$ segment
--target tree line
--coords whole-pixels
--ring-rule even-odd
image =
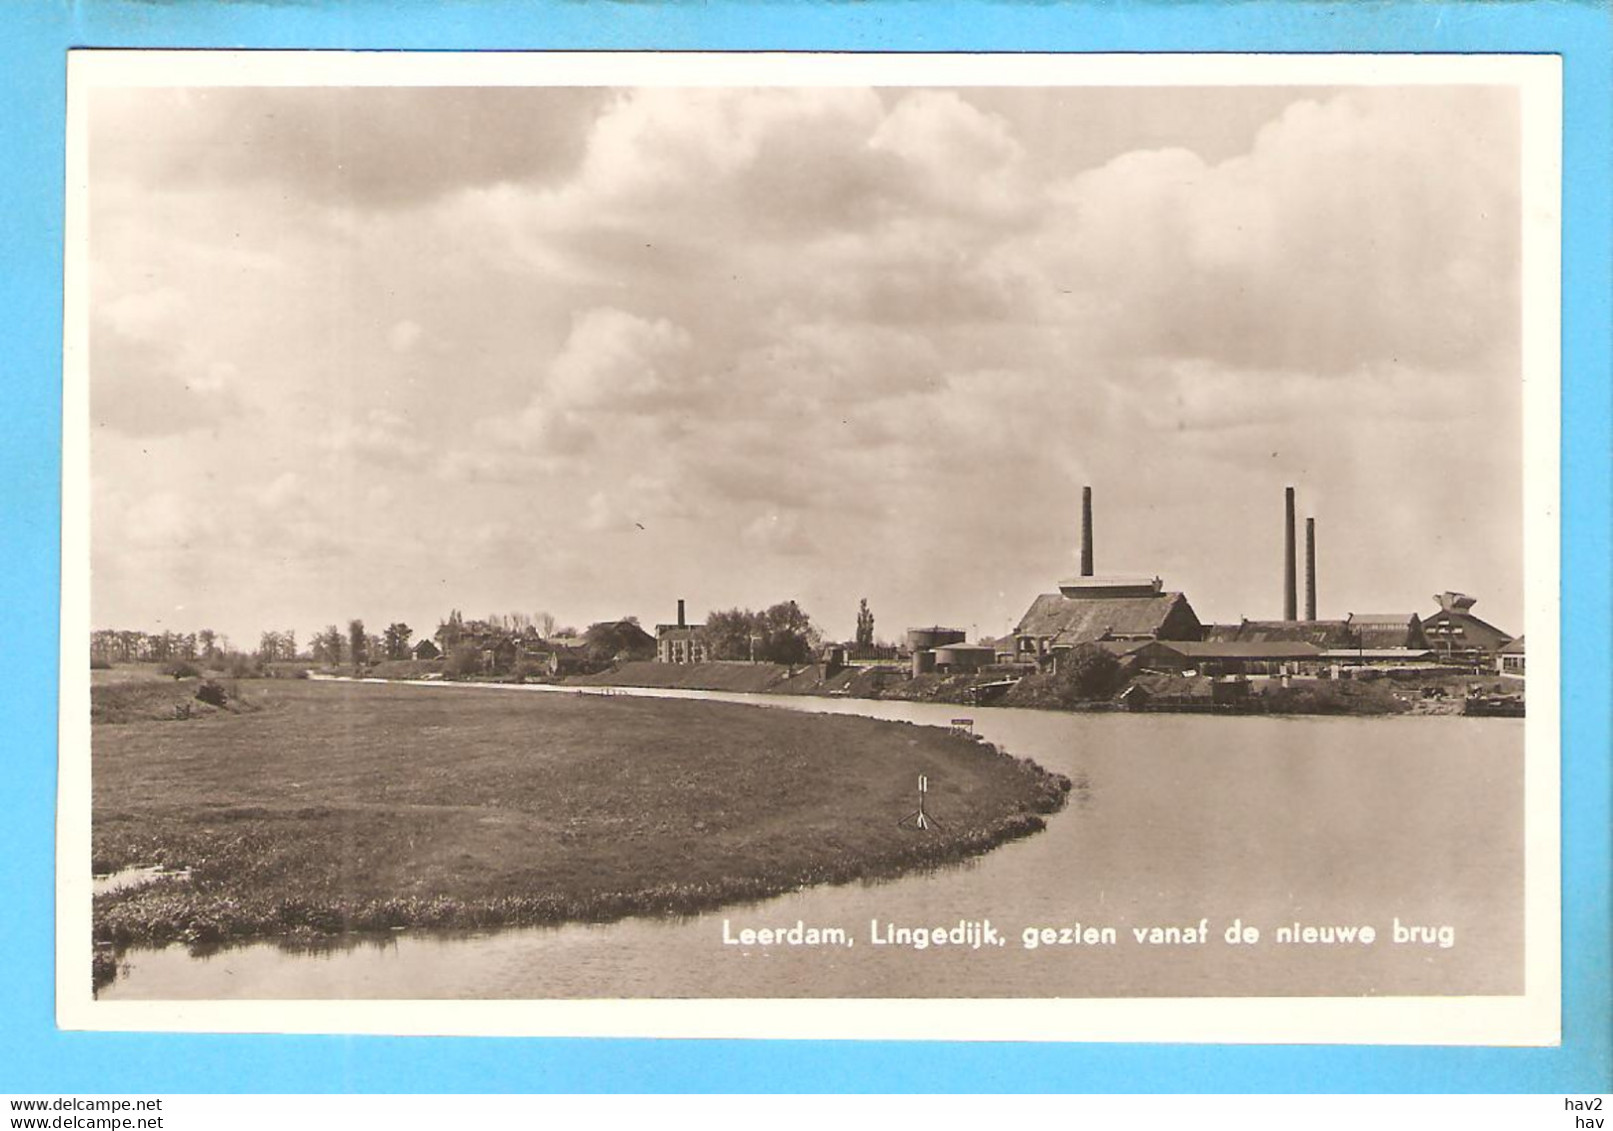
[[[621,660],[654,658],[656,640],[632,616],[591,624],[585,632],[563,625],[550,613],[496,613],[469,620],[456,608],[417,644],[415,630],[402,621],[393,622],[377,635],[369,632],[362,618],[348,620],[345,629],[333,623],[308,635],[306,651],[300,649],[295,630],[263,630],[254,651],[237,650],[226,636],[206,628],[191,633],[100,630],[91,633],[91,664],[142,662],[232,663],[235,668],[305,660],[317,664],[362,667],[378,662],[408,660],[415,657],[442,659],[449,674],[500,674],[540,656],[564,655],[569,662],[591,671]],[[739,607],[711,612],[700,630],[712,659],[798,664],[812,661],[825,639],[798,602],[788,599],[758,611]],[[859,603],[855,649],[873,647],[873,616],[865,599]]]

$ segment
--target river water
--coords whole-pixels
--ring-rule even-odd
[[[967,715],[984,738],[1073,778],[1070,804],[1041,832],[961,865],[880,883],[823,886],[695,916],[452,935],[412,930],[307,954],[264,943],[193,956],[183,946],[130,950],[122,976],[98,994],[103,999],[305,999],[769,997],[1032,997],[1514,994],[1523,989],[1523,721],[1455,717],[1287,718],[1158,714],[1072,714],[1014,709],[660,690],[643,693],[944,725]],[[991,923],[1005,945],[875,946],[873,925],[956,927],[960,920]],[[851,946],[738,945],[724,942],[744,930],[796,925],[846,930]],[[1372,943],[1305,941],[1305,927],[1374,930]],[[1071,941],[1026,948],[1024,933],[1041,927]],[[1204,941],[1146,942],[1154,926],[1194,941],[1205,919]],[[1227,930],[1258,929],[1258,942],[1227,943]],[[1078,941],[1112,927],[1114,943]],[[434,694],[454,694],[455,685],[430,685]],[[1282,926],[1299,941],[1277,941]]]

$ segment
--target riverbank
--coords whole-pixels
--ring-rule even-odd
[[[738,705],[624,697],[517,694],[494,690],[317,681],[241,681],[237,694],[257,708],[252,713],[96,725],[93,729],[93,859],[97,874],[147,864],[178,874],[95,898],[94,936],[104,954],[127,946],[184,940],[199,948],[266,937],[305,946],[342,934],[421,927],[466,929],[692,912],[819,884],[892,876],[958,861],[1043,828],[1043,815],[1062,807],[1069,781],[961,733],[851,716],[820,716]],[[915,808],[918,775],[927,775],[937,829],[920,833],[898,823]]]
[[[1059,675],[1044,673],[917,674],[893,667],[847,667],[827,676],[821,666],[733,663],[672,664],[638,661],[621,663],[604,672],[557,681],[566,686],[631,687],[941,703],[969,706],[989,705],[1061,711],[1161,710],[1282,715],[1374,716],[1463,713],[1464,695],[1473,686],[1498,695],[1520,696],[1522,689],[1496,677],[1478,677],[1462,670],[1422,668],[1384,671],[1338,680],[1299,676],[1285,683],[1279,678],[1258,677],[1247,682],[1243,698],[1226,705],[1216,698],[1211,677],[1139,672],[1117,680],[1118,689],[1140,688],[1142,705],[1122,703],[1122,697],[1077,698]]]

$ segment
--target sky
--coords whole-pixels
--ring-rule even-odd
[[[1433,593],[1452,588],[1477,596],[1476,615],[1522,632],[1519,106],[1511,87],[1348,88],[216,88],[95,90],[90,108],[89,193],[92,620],[96,628],[214,629],[251,648],[261,631],[403,621],[427,636],[447,614],[550,613],[567,626],[633,614],[647,625],[710,611],[796,599],[830,637],[848,638],[866,597],[882,639],[934,622],[997,636],[1077,566],[1081,486],[1094,488],[1096,572],[1159,576],[1208,622],[1282,616],[1283,487],[1317,523],[1319,614],[1434,611]]]

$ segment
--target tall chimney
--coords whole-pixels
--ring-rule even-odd
[[[1316,621],[1316,569],[1315,546],[1315,517],[1306,517],[1306,578],[1305,621]]]
[[[1287,621],[1297,621],[1296,579],[1296,543],[1294,487],[1287,487],[1285,497],[1285,544],[1284,567],[1284,610],[1283,619]]]
[[[681,628],[686,626],[685,611],[685,599],[679,598],[677,602],[677,626]]]
[[[1082,497],[1082,530],[1080,575],[1084,577],[1092,577],[1094,572],[1093,526],[1092,519],[1092,488],[1084,485]]]

